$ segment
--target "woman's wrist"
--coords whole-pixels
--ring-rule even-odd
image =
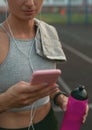
[[[64,92],[62,91],[60,91],[58,92],[54,95],[53,100],[54,104],[57,106],[61,105],[63,102],[64,97],[68,95]]]
[[[54,92],[53,98],[52,98],[55,105],[60,107],[63,111],[66,111],[67,107],[68,99],[68,95],[66,93],[59,90],[55,93]]]

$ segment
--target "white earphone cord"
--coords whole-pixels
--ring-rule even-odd
[[[30,119],[28,130],[30,130],[30,125],[31,125],[33,130],[35,130],[33,123],[33,119],[35,115],[36,111],[36,109],[34,107],[33,109],[34,105],[33,103],[32,108],[30,115],[31,118]],[[34,113],[33,111],[34,109]]]

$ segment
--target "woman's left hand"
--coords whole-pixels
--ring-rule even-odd
[[[66,111],[67,107],[68,99],[68,97],[62,94],[58,96],[57,101],[59,105],[62,110]],[[86,123],[85,122],[88,115],[89,107],[87,104],[85,113],[83,117],[82,123]]]

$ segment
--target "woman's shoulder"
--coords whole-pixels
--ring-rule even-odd
[[[43,21],[42,20],[42,24],[46,30],[51,31],[53,31],[55,33],[56,32],[56,28],[54,26]]]
[[[1,49],[9,40],[9,39],[6,32],[0,27],[0,51]]]
[[[42,27],[47,29],[51,29],[56,30],[54,26],[42,20],[36,19],[35,18],[36,23]]]
[[[44,21],[36,19],[36,23],[37,23],[39,27],[40,24],[40,31],[42,32],[43,36],[44,34],[49,36],[50,37],[58,39],[58,34],[56,28],[52,25],[49,24]]]
[[[4,33],[0,27],[0,44],[1,42],[4,38],[5,34],[5,31]]]
[[[0,43],[4,41],[7,37],[7,35],[0,27]]]
[[[5,39],[7,37],[7,33],[5,31],[2,26],[3,24],[4,23],[0,23],[0,40]]]

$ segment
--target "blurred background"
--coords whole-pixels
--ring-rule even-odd
[[[82,23],[88,24],[92,23],[92,0],[44,0],[44,4],[43,13],[44,20],[48,21],[49,22],[55,22],[67,24]]]
[[[92,23],[92,0],[44,0],[44,4],[43,9],[41,15],[40,13],[42,20],[43,20],[50,23],[54,22],[55,23],[71,24],[77,23],[81,23],[90,24]],[[0,13],[3,17],[3,13],[5,12],[6,7],[5,0],[0,0]],[[3,20],[1,19],[0,19],[1,22]]]
[[[37,17],[50,24],[54,26],[56,29],[58,33],[60,40],[62,44],[63,49],[67,58],[67,62],[64,63],[58,62],[56,67],[62,70],[62,74],[60,77],[58,82],[60,86],[60,89],[64,91],[69,94],[71,91],[73,89],[79,85],[80,84],[84,85],[88,92],[89,102],[89,112],[86,123],[83,126],[82,124],[81,130],[91,130],[92,128],[92,102],[92,0],[44,0],[44,5],[41,12]],[[5,0],[0,0],[0,22],[2,22],[5,18],[5,11],[7,10],[5,2]],[[63,114],[64,114],[61,110],[61,109],[53,105],[53,107],[59,123],[59,129],[61,125],[61,121],[63,118]]]

